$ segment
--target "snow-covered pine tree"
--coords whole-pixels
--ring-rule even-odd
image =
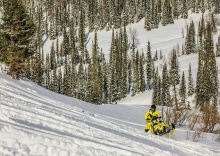
[[[219,0],[215,0],[214,3],[214,9],[215,7],[214,12],[216,14],[220,14],[220,4]]]
[[[44,84],[43,83],[43,71],[44,73],[43,64],[45,62],[42,62],[41,49],[38,49],[36,53],[34,58],[32,58],[32,65],[31,65],[33,73],[31,74],[33,74],[31,78],[33,81],[40,85]]]
[[[52,44],[50,54],[50,63],[51,65],[50,66],[51,70],[56,70],[55,66],[56,62],[56,58],[55,51],[54,42],[52,42]]]
[[[98,66],[99,61],[98,56],[98,43],[97,32],[95,31],[94,41],[92,49],[92,53],[91,66],[92,73],[91,80],[91,87],[92,93],[91,91],[92,96],[91,97],[91,101],[89,102],[96,104],[100,104],[101,100],[99,81]]]
[[[195,5],[195,9],[196,13],[199,13],[199,7],[200,9],[199,4],[199,0],[197,0]]]
[[[156,5],[155,1],[151,1],[151,20],[150,18],[151,22],[151,27],[150,25],[151,29],[153,29],[157,26],[154,25],[156,25],[155,21],[156,17],[156,13],[155,10],[156,6],[154,5]],[[150,13],[150,12],[149,11],[149,13]]]
[[[210,16],[212,16],[210,18],[210,22],[212,30],[212,32],[216,33],[217,31],[216,20],[214,18],[214,14],[212,12]]]
[[[140,92],[144,92],[145,90],[145,78],[144,63],[144,54],[142,51],[142,54],[140,58],[140,64],[139,62],[140,65],[139,69],[140,75],[139,73],[140,77]]]
[[[201,10],[202,13],[206,12],[205,11],[205,5],[204,0],[200,0]]]
[[[162,50],[160,48],[160,59],[163,59]]]
[[[148,90],[151,90],[151,86],[150,88],[152,81],[152,59],[151,48],[150,41],[148,41],[147,51],[146,64],[146,76],[147,80]]]
[[[193,53],[197,52],[196,51],[195,35],[195,28],[193,20],[192,22],[191,22],[186,35],[185,46],[185,52],[187,55]]]
[[[48,89],[51,89],[52,88],[51,83],[51,78],[50,71],[51,73],[50,60],[50,56],[48,53],[46,56],[46,62],[44,72],[42,86]]]
[[[33,21],[25,7],[20,0],[3,0],[3,10],[4,8],[2,19],[3,23],[1,24],[0,31],[0,55],[0,60],[10,67],[9,72],[8,72],[13,78],[17,78],[17,79],[24,74],[28,63],[28,58],[32,55],[34,54],[34,46],[32,45],[34,36],[35,38],[36,27]]]
[[[63,77],[62,73],[61,68],[59,68],[58,77],[58,92],[59,94],[63,94]]]
[[[191,1],[192,5],[191,3],[192,9],[191,8],[193,14],[194,13],[196,12],[196,0],[193,0]]]
[[[182,46],[182,55],[185,55],[185,47],[183,43]]]
[[[154,104],[159,104],[157,103],[158,101],[158,68],[157,68],[154,74],[153,83],[153,87],[152,102]]]
[[[220,55],[220,34],[218,37],[218,42],[216,44],[216,57],[219,57]]]
[[[126,97],[128,84],[127,81],[128,65],[128,56],[127,52],[128,50],[127,43],[128,45],[127,41],[128,43],[127,39],[128,41],[127,37],[126,26],[124,26],[124,30],[122,34],[123,35],[122,38],[122,52],[123,50],[122,59],[122,65],[123,63],[122,71],[123,77],[122,75],[123,79],[122,81],[123,85],[122,89],[123,93],[121,94],[123,94],[122,98]]]
[[[145,10],[144,6],[145,7],[143,2],[144,1],[140,0],[139,1],[137,4],[137,10],[136,8],[137,12],[137,16],[136,14],[137,18],[136,16],[136,22],[139,22],[144,16]]]
[[[161,99],[164,99],[161,101],[161,105],[164,106],[169,106],[173,105],[171,104],[170,89],[169,80],[170,82],[168,75],[167,66],[166,63],[163,67],[162,75],[161,88]]]
[[[173,3],[173,15],[175,19],[178,19],[179,15],[179,7],[178,6],[180,2],[178,1],[180,0],[174,0],[172,1]]]
[[[164,0],[162,12],[162,16],[161,21],[162,26],[167,26],[165,25],[169,24],[169,18],[168,20],[169,12],[169,2],[168,1],[170,0]]]
[[[186,83],[184,71],[183,71],[180,85],[179,92],[180,99],[183,105],[184,104],[185,106],[186,102]]]
[[[63,90],[63,94],[69,96],[71,95],[71,88],[68,86],[71,86],[71,81],[70,83],[71,77],[71,70],[69,62],[68,64],[68,59],[66,55],[65,56],[64,66],[63,79],[63,88],[62,86]]]
[[[157,48],[154,56],[154,59],[152,60],[157,61],[158,59],[158,55]]]
[[[69,35],[67,34],[69,34],[66,29],[67,28],[64,28],[63,35],[63,48],[62,46],[63,51],[63,55],[65,56],[70,54],[70,48]]]
[[[152,7],[151,0],[147,0],[146,6],[145,17],[145,24],[144,28],[148,31],[152,30],[151,29],[151,18],[152,12],[151,5]]]
[[[218,75],[217,69],[216,60],[214,52],[214,47],[213,43],[212,34],[211,24],[208,22],[207,24],[205,40],[204,45],[204,52],[201,63],[199,59],[199,65],[199,66],[197,74],[197,85],[196,89],[197,97],[196,95],[197,106],[201,108],[202,109],[203,107],[211,102],[210,100],[212,99],[214,105],[217,105],[218,84],[218,78],[217,73]],[[198,75],[200,79],[198,81]],[[203,64],[203,66],[200,65],[201,64]]]
[[[77,78],[78,79],[77,82],[78,87],[77,88],[77,98],[81,100],[85,100],[86,99],[85,96],[85,89],[86,91],[85,86],[85,81],[84,83],[85,79],[85,75],[84,71],[83,62],[81,59],[79,64]]]
[[[179,84],[179,77],[180,79],[179,72],[179,65],[178,58],[176,52],[176,51],[174,48],[172,52],[171,51],[170,66],[169,75],[172,76],[173,79],[171,80],[170,78],[171,82],[172,80],[174,84]]]
[[[140,54],[139,56],[139,52],[137,49],[135,57],[135,62],[134,66],[135,64],[134,71],[134,80],[133,84],[135,84],[136,91],[137,95],[140,91],[139,88],[140,90],[140,85],[139,87],[140,81],[140,77],[139,73],[140,75],[139,68],[140,70],[139,65],[140,62],[139,61],[140,57],[139,59]]]
[[[182,13],[182,17],[185,19],[189,18],[188,17],[188,11],[187,6],[187,2],[188,1],[184,0],[183,0],[182,4],[183,2]]]
[[[78,34],[79,44],[79,49],[81,54],[81,58],[83,61],[84,63],[85,61],[85,44],[86,40],[85,35],[85,14],[83,10],[81,10],[80,13],[80,17],[79,30]]]
[[[159,105],[161,105],[162,101],[161,96],[161,78],[159,74],[158,77],[158,86],[157,91],[158,89],[157,94],[157,100],[156,104]]]
[[[192,95],[194,92],[194,83],[192,75],[191,66],[191,62],[189,65],[188,79],[188,90],[187,94],[188,96],[192,96]]]
[[[169,24],[174,24],[174,22],[172,10],[172,6],[170,5],[168,8],[168,18]]]

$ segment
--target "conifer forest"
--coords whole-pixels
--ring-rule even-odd
[[[220,35],[216,44],[213,40],[213,36],[217,31],[217,25],[219,25],[219,20],[216,15],[220,14],[220,0],[0,0],[0,11],[2,15],[0,22],[0,61],[4,63],[7,67],[7,73],[15,79],[27,78],[40,85],[52,91],[95,104],[113,104],[129,95],[134,96],[142,92],[153,90],[152,103],[164,106],[174,106],[177,110],[184,109],[190,109],[186,101],[188,97],[193,96],[196,106],[202,110],[210,107],[214,114],[219,104],[219,88],[218,67],[216,63],[216,57],[220,57]],[[163,50],[158,50],[153,56],[150,39],[147,44],[147,51],[142,51],[137,48],[138,38],[136,30],[130,30],[128,25],[144,20],[143,28],[147,31],[151,31],[174,23],[180,19],[187,19],[189,12],[194,13],[201,13],[202,17],[197,28],[193,20],[187,27],[187,32],[183,33],[183,37],[185,41],[184,45],[174,47],[170,53],[170,57],[162,68],[162,74],[159,74],[158,67],[153,63],[163,58]],[[178,58],[181,55],[189,55],[193,53],[198,53],[198,69],[195,81],[193,79],[191,69],[191,64],[188,65],[188,76],[186,81],[185,73],[180,73]],[[106,51],[104,51],[99,47],[97,34],[101,31],[112,31],[111,45],[108,52],[109,56],[105,55]],[[95,34],[92,40],[92,51],[87,50],[87,40],[86,36],[88,32],[94,32]],[[51,41],[50,49],[46,51],[42,48],[47,40]],[[205,11],[209,12],[208,17],[203,15]],[[128,35],[132,40],[128,43]]]

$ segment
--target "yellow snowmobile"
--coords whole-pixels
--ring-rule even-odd
[[[153,117],[152,120],[151,128],[150,130],[152,134],[159,135],[161,136],[166,134],[171,135],[174,133],[175,129],[175,125],[172,123],[170,127],[166,122],[162,121],[160,117]]]

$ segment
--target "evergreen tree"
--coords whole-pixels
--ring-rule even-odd
[[[216,14],[220,14],[220,2],[217,0],[215,0],[214,3],[214,9],[215,7],[214,12]]]
[[[219,57],[220,55],[220,34],[218,37],[218,42],[216,44],[216,57]]]
[[[89,101],[95,104],[100,104],[101,100],[100,89],[101,86],[99,86],[99,82],[98,67],[99,60],[98,59],[98,42],[97,33],[95,30],[94,42],[92,50],[92,54],[91,67],[92,76],[91,77],[91,88],[92,90],[91,95],[92,93],[91,97],[91,101]]]
[[[163,59],[162,52],[162,50],[160,50],[160,59]]]
[[[65,56],[70,54],[70,49],[69,36],[66,30],[66,28],[64,28],[63,35],[63,47],[62,45],[63,55],[60,55],[63,56],[64,55]]]
[[[178,19],[179,16],[178,3],[180,3],[179,0],[174,0],[173,3],[174,3],[173,6],[173,15],[175,19]]]
[[[188,77],[188,96],[191,96],[194,92],[194,84],[191,70],[191,64],[189,64],[189,68]]]
[[[126,28],[124,25],[124,31],[122,35],[123,35],[122,38],[122,45],[123,51],[122,60],[123,64],[122,62],[123,65],[122,70],[123,77],[122,75],[123,79],[123,83],[122,81],[123,85],[122,90],[123,90],[123,94],[122,98],[126,97],[127,91],[127,86],[128,88],[127,81],[128,65],[128,57],[127,50],[128,52],[127,44],[128,40],[127,42],[127,35]]]
[[[163,67],[162,75],[161,90],[161,100],[162,98],[161,103],[161,105],[166,106],[171,106],[171,102],[169,82],[168,72],[167,70],[167,66],[166,63]]]
[[[157,61],[158,59],[157,49],[154,57],[154,61]]]
[[[85,75],[84,71],[83,62],[84,61],[80,60],[80,64],[79,64],[77,77],[78,79],[77,83],[78,87],[77,94],[78,92],[77,97],[77,98],[82,100],[85,101],[86,99],[85,95],[86,89]]]
[[[28,62],[28,58],[35,53],[34,52],[34,51],[32,43],[34,35],[36,31],[36,28],[31,17],[29,15],[25,7],[20,0],[3,0],[3,8],[4,10],[2,19],[3,23],[0,28],[0,61],[1,61],[7,64],[10,68],[8,72],[13,78],[18,78],[25,72]]]
[[[210,22],[212,30],[212,32],[216,33],[217,31],[216,24],[216,20],[214,18],[214,14],[212,12],[210,16],[212,16],[210,18]]]
[[[200,3],[201,7],[201,12],[204,13],[205,11],[205,5],[204,0],[200,0],[201,5]]]
[[[147,5],[145,15],[145,26],[144,26],[147,31],[150,31],[151,29],[151,19],[152,11],[151,7],[152,3],[151,5],[151,0],[147,0]]]
[[[170,67],[171,65],[169,73],[171,77],[172,75],[173,81],[172,79],[173,83],[178,84],[179,84],[179,77],[180,79],[179,72],[179,64],[175,49],[174,48],[172,52],[171,52]]]
[[[214,53],[214,48],[212,36],[212,31],[211,24],[208,22],[206,30],[206,33],[204,45],[204,53],[202,59],[203,60],[199,60],[199,67],[198,72],[200,72],[201,73],[197,73],[197,81],[198,79],[198,74],[200,78],[196,85],[197,85],[197,91],[196,89],[197,97],[196,95],[197,104],[201,109],[212,101],[215,106],[217,106],[218,85],[218,81],[216,59]]]
[[[153,87],[152,102],[154,104],[159,104],[157,103],[158,101],[158,67],[154,75],[153,82]]]
[[[152,57],[151,50],[150,41],[148,41],[147,55],[146,62],[146,76],[147,80],[148,90],[151,90],[150,85],[151,87],[152,75]]]
[[[162,104],[161,91],[161,78],[159,75],[158,80],[158,84],[157,91],[158,89],[157,94],[157,100],[156,104],[161,105]]]
[[[55,28],[54,19],[50,24],[49,33],[49,37],[51,40],[55,40],[56,38],[56,32]]]
[[[188,13],[187,4],[186,0],[183,0],[183,4],[182,13],[182,17],[185,19],[189,18],[188,17]]]
[[[63,94],[63,77],[62,73],[61,68],[59,68],[58,79],[58,92],[59,94]]]
[[[181,81],[179,91],[179,95],[182,103],[185,104],[186,102],[186,85],[185,76],[184,72],[183,72]]]
[[[80,16],[79,31],[78,35],[79,41],[79,47],[81,54],[81,58],[84,62],[85,56],[85,47],[84,45],[86,41],[85,34],[85,16],[83,11],[80,11]]]
[[[185,46],[185,54],[188,54],[186,55],[193,53],[197,52],[196,51],[195,37],[195,33],[194,22],[192,21],[188,29],[186,37]]]
[[[140,60],[140,65],[139,69],[140,73],[140,91],[143,92],[145,91],[145,80],[144,65],[144,54],[142,53]]]
[[[63,94],[69,96],[71,95],[71,87],[70,89],[71,84],[70,80],[71,80],[70,76],[71,70],[69,69],[71,69],[69,64],[67,60],[67,56],[65,56],[64,72],[63,75],[63,88],[62,86],[63,90]]]
[[[56,62],[55,50],[54,43],[53,41],[50,54],[50,61],[51,65],[50,66],[51,70],[56,70],[55,66]]]
[[[162,13],[162,17],[161,22],[162,26],[167,26],[165,25],[169,24],[169,18],[168,20],[169,12],[169,0],[164,0],[163,9]]]

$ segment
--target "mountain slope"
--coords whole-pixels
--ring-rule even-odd
[[[188,141],[182,138],[177,141],[174,139],[178,137],[178,133],[184,133],[178,130],[172,138],[165,138],[147,134],[143,132],[144,123],[143,116],[148,106],[105,105],[97,106],[51,92],[29,81],[24,80],[16,81],[0,73],[0,155],[60,155],[64,156],[87,155],[127,155],[204,155],[220,155],[220,150],[217,148],[218,144],[210,141],[214,146],[210,147],[205,144]]]

